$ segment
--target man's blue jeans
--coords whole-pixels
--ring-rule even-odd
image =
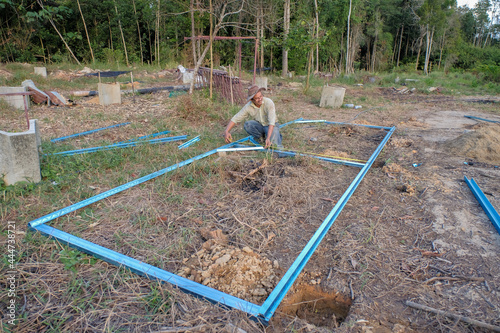
[[[244,128],[246,132],[252,136],[256,141],[262,140],[266,140],[268,131],[268,126],[264,126],[257,121],[253,120],[244,122]],[[271,143],[278,147],[282,147],[282,136],[279,130],[279,125],[280,124],[276,123],[272,134],[270,139]]]

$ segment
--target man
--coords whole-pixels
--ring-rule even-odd
[[[279,131],[279,125],[277,122],[274,102],[271,99],[264,97],[261,91],[266,89],[254,85],[249,88],[248,93],[247,103],[230,121],[225,130],[224,135],[226,143],[232,142],[232,137],[230,133],[231,129],[237,124],[248,118],[253,118],[244,123],[244,128],[247,133],[253,136],[254,139],[258,141],[264,139],[265,144],[264,147],[269,148],[272,144],[279,148],[282,148],[282,136]]]

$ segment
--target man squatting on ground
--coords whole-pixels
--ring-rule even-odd
[[[226,143],[232,142],[232,137],[230,133],[231,129],[237,124],[248,118],[253,118],[253,120],[249,120],[244,123],[244,128],[247,133],[253,136],[254,139],[258,141],[264,138],[265,140],[265,148],[269,148],[272,144],[279,148],[282,148],[282,136],[279,131],[279,125],[277,122],[274,102],[269,98],[264,97],[261,91],[266,89],[254,85],[249,88],[247,102],[239,112],[235,115],[232,118],[227,126],[223,135]]]

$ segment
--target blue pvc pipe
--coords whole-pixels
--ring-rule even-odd
[[[157,280],[170,283],[185,291],[205,298],[215,303],[219,303],[235,309],[243,311],[255,317],[258,316],[259,306],[217,290],[203,285],[135,259],[80,238],[59,230],[48,225],[42,224],[33,228],[46,236],[47,236],[72,247],[110,263],[118,267],[125,267],[129,269],[133,272],[146,277],[152,280]]]
[[[326,234],[365,175],[391,136],[396,127],[392,127],[372,155],[334,207],[294,262],[282,278],[276,287],[262,305],[259,312],[260,316],[266,321],[269,321],[272,316],[286,294]]]
[[[170,131],[166,130],[168,131],[164,131],[156,133],[155,133],[140,137],[136,139],[132,139],[124,141],[118,142],[119,143],[124,143],[128,142],[135,141],[143,140],[149,138],[153,138],[162,135],[170,133],[172,131]]]
[[[464,175],[464,179],[485,212],[488,217],[491,221],[499,234],[500,232],[500,217],[498,213],[494,208],[490,202],[486,197],[473,178],[469,179]]]
[[[193,138],[182,144],[178,146],[178,149],[182,149],[187,147],[200,140],[200,136],[197,136]]]
[[[154,139],[143,141],[138,141],[119,143],[109,145],[105,146],[85,148],[81,149],[61,152],[49,154],[44,155],[57,155],[68,156],[72,155],[90,153],[103,150],[108,150],[122,148],[134,147],[138,145],[149,143],[150,144],[162,143],[183,140],[187,138],[187,135],[178,136],[165,138]]]
[[[500,123],[500,121],[491,120],[477,117],[464,115],[464,117],[471,119],[484,121],[489,122],[496,123]]]
[[[51,139],[51,142],[57,142],[69,139],[70,138],[82,136],[86,135],[100,131],[112,128],[123,126],[130,124],[130,122],[125,122],[127,123],[123,123],[106,127],[92,130],[87,131],[66,136],[53,139]]]
[[[217,149],[215,149],[173,165],[127,183],[87,199],[51,213],[31,221],[27,224],[33,228],[39,225],[53,220],[57,218],[101,200],[152,179],[198,160],[213,154],[217,153]],[[249,140],[250,136],[240,140],[221,147],[221,148],[230,147],[235,144]]]

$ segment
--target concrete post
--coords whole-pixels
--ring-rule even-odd
[[[268,78],[266,77],[256,77],[255,80],[255,85],[256,85],[260,88],[265,88],[267,91]]]
[[[41,145],[40,133],[39,133],[37,120],[30,120],[30,128],[27,132],[12,133],[0,131],[0,175],[6,184],[10,185],[20,181],[28,181],[37,182],[41,181],[39,154],[39,148]]]
[[[121,104],[121,99],[120,84],[118,83],[110,84],[98,83],[98,87],[99,99],[100,105],[104,105],[102,106],[113,104]]]
[[[47,77],[47,71],[46,67],[34,67],[34,74],[39,75],[45,78]]]
[[[5,87],[0,87],[0,98],[4,99],[7,103],[13,106],[17,109],[25,110],[25,105],[23,99],[23,97],[26,101],[29,110],[29,96],[1,96],[2,93],[14,93],[25,92],[29,89],[26,87],[7,87],[3,86]]]
[[[320,101],[320,107],[328,107],[339,108],[342,106],[345,92],[345,88],[334,86],[323,86],[323,88]]]

